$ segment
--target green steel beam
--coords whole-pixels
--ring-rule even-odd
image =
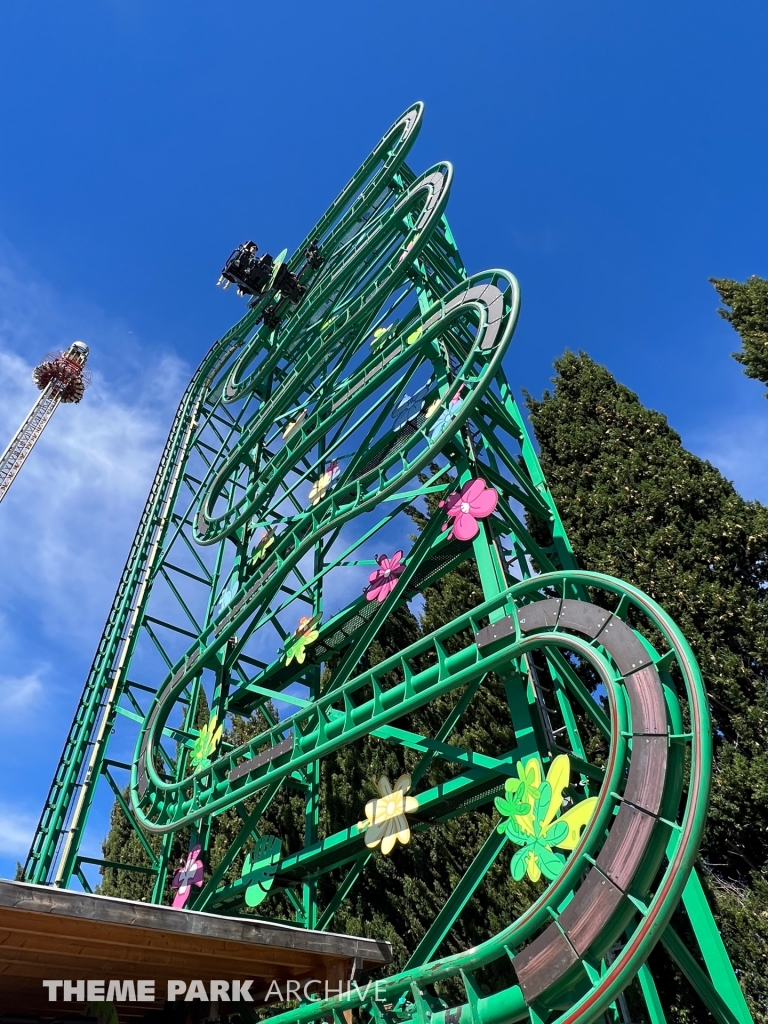
[[[394,124],[286,263],[307,290],[298,304],[273,291],[253,300],[243,318],[208,351],[182,397],[27,859],[24,876],[32,882],[91,887],[83,866],[136,870],[153,878],[152,901],[164,902],[175,836],[188,826],[207,850],[216,815],[234,809],[244,823],[193,905],[223,913],[243,912],[247,878],[225,884],[281,784],[296,787],[305,797],[304,844],[279,859],[275,881],[304,927],[326,928],[376,857],[357,826],[324,836],[321,829],[322,759],[367,736],[421,754],[411,778],[414,790],[436,762],[460,767],[460,774],[419,794],[414,835],[475,809],[486,810],[521,761],[534,756],[544,766],[561,747],[601,808],[560,875],[520,917],[472,950],[441,959],[437,953],[507,842],[490,817],[488,839],[428,928],[407,969],[385,980],[386,1002],[397,1006],[397,1020],[428,1024],[497,1024],[519,1020],[586,1024],[604,1014],[620,1020],[622,993],[636,976],[652,1024],[665,1019],[646,959],[660,936],[719,1021],[749,1024],[749,1014],[692,865],[706,813],[711,747],[705,697],[694,658],[673,622],[641,591],[607,577],[580,572],[504,369],[520,303],[516,281],[501,270],[468,276],[445,215],[453,168],[440,163],[418,177],[404,162],[421,124],[422,106],[416,103]],[[517,986],[484,996],[474,974],[498,960],[510,961],[568,903],[599,848],[616,811],[632,749],[621,682],[599,643],[554,630],[524,637],[517,612],[553,595],[583,601],[602,591],[623,621],[631,608],[657,639],[649,650],[667,689],[671,762],[697,757],[690,781],[677,780],[663,812],[672,832],[666,862],[646,897],[630,894],[636,917],[604,963],[583,959],[583,971],[558,1006],[528,1006]],[[376,542],[388,548],[409,504],[420,509],[478,477],[497,491],[498,507],[465,547],[447,539],[445,514],[437,512],[411,547],[394,596],[375,608],[359,597],[339,608],[332,580],[353,567],[372,566]],[[359,668],[389,614],[471,557],[483,588],[477,608],[366,672]],[[491,672],[501,681],[515,738],[514,750],[492,756],[451,743]],[[95,795],[101,785],[125,814],[153,868],[83,857]],[[205,770],[194,765],[198,705],[205,691],[215,718],[255,713],[267,725],[239,749],[222,741]],[[288,1010],[275,1024],[334,1019],[363,1002],[376,1020],[391,1020],[366,997],[357,994]],[[431,737],[402,727],[398,719],[452,693],[456,700]],[[300,665],[290,664],[285,650],[300,615],[316,616],[320,634]],[[596,666],[614,702],[608,715],[568,661],[568,652]],[[607,769],[588,762],[579,725],[583,712],[612,747]],[[699,940],[707,974],[668,925],[680,901]],[[513,626],[503,642],[482,650],[457,638],[505,621]],[[448,978],[463,985],[465,1004],[445,1008],[430,992]],[[114,733],[137,746],[133,766],[108,756]],[[309,506],[307,492],[332,465],[338,459],[338,478]],[[396,427],[400,403],[422,387],[423,405]],[[251,562],[251,545],[268,526],[274,541],[261,561]],[[337,871],[334,893],[318,906],[319,881]],[[131,768],[130,803],[110,771]],[[305,263],[305,251],[317,238],[324,263],[318,268]],[[254,756],[263,761],[237,783],[229,773]],[[676,696],[669,673],[674,665],[684,685]],[[273,715],[271,701],[284,701],[292,713]],[[264,320],[267,305],[276,307],[279,327]],[[146,836],[163,833],[157,854]],[[320,688],[330,660],[336,670]]]

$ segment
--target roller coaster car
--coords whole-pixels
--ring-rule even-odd
[[[291,272],[283,262],[278,268],[273,281],[273,286],[276,291],[280,291],[281,295],[293,303],[298,303],[305,293],[306,289],[299,281],[296,275]]]
[[[223,284],[224,289],[228,288],[230,284],[235,284],[239,295],[248,294],[258,296],[262,294],[269,285],[273,274],[274,261],[270,255],[266,254],[260,258],[256,256],[258,247],[253,241],[249,240],[236,248],[227,260],[217,284]]]
[[[263,310],[262,316],[264,324],[271,330],[275,330],[281,325],[281,319],[277,312],[277,307],[274,305],[268,305]]]
[[[324,258],[319,251],[319,244],[317,240],[313,240],[310,244],[304,255],[308,266],[313,269],[318,269],[324,262]]]

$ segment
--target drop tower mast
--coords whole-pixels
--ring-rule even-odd
[[[89,349],[82,341],[75,341],[65,352],[48,354],[32,372],[32,379],[41,393],[23,422],[0,458],[0,502],[5,495],[59,404],[80,402],[90,382],[90,375],[85,369]]]

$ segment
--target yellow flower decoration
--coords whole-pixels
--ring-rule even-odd
[[[333,461],[318,479],[314,482],[309,494],[309,502],[311,506],[318,504],[325,496],[340,473],[340,467],[338,462]]]
[[[254,566],[265,558],[269,549],[275,542],[275,532],[270,528],[266,528],[262,533],[257,543],[253,548],[248,559],[249,565]]]
[[[377,346],[384,341],[385,336],[390,332],[392,325],[389,325],[385,327],[380,327],[373,331],[370,341],[371,348],[375,350]]]
[[[405,845],[410,841],[411,833],[406,814],[415,812],[418,807],[417,799],[407,795],[412,785],[410,774],[403,774],[397,780],[393,788],[387,776],[382,775],[376,784],[381,797],[368,802],[365,807],[366,820],[358,823],[358,829],[365,832],[365,845],[372,849],[381,844],[381,853],[386,856],[390,854],[398,842]]]
[[[301,617],[297,628],[286,647],[286,666],[295,659],[298,664],[303,664],[306,658],[306,648],[319,637],[318,622],[318,617]]]
[[[211,764],[210,759],[219,744],[223,731],[223,723],[217,726],[215,713],[212,713],[208,724],[203,726],[192,748],[192,760],[198,769],[206,768]]]
[[[282,437],[284,441],[289,440],[292,435],[300,428],[306,418],[306,411],[303,409],[295,421],[291,421],[287,424],[282,433]]]
[[[512,877],[519,881],[525,874],[536,883],[543,875],[552,880],[558,876],[565,863],[564,856],[552,849],[573,850],[581,837],[581,833],[593,814],[597,803],[596,797],[586,799],[571,807],[557,818],[564,799],[563,794],[569,784],[571,771],[568,755],[559,755],[553,761],[543,782],[538,759],[532,758],[517,765],[517,778],[508,778],[505,784],[505,798],[495,798],[495,805],[502,817],[496,829],[521,848],[513,855],[510,867]]]

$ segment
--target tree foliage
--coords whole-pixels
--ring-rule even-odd
[[[701,664],[710,697],[715,736],[713,802],[702,849],[705,887],[759,1024],[767,1024],[768,944],[768,754],[766,750],[768,641],[766,597],[768,590],[768,508],[743,500],[717,469],[688,452],[662,415],[644,407],[633,393],[587,356],[568,353],[556,363],[555,389],[527,402],[540,447],[543,467],[581,566],[627,579],[648,592],[674,617],[687,636]],[[411,842],[388,857],[372,851],[359,878],[329,924],[332,930],[390,940],[396,969],[402,968],[494,828],[493,811],[485,807],[435,824],[414,820]],[[368,736],[323,759],[321,766],[319,839],[355,826],[376,791],[376,778],[415,770],[421,753]],[[470,559],[425,590],[418,615],[406,605],[394,608],[358,668],[364,671],[480,603],[483,595],[475,563]],[[516,884],[509,873],[509,850],[502,852],[439,951],[444,954],[473,946],[517,917],[539,890],[526,880]],[[452,744],[503,757],[515,744],[503,686],[491,678],[484,683],[449,739]],[[305,842],[305,807],[300,790],[281,787],[257,828],[280,837],[285,855],[299,850]],[[142,842],[116,802],[103,853],[108,860],[149,864]],[[680,1024],[707,1018],[666,961],[657,972],[670,1019]],[[435,736],[457,697],[447,696],[393,724],[417,734]],[[152,877],[105,868],[101,891],[134,899],[148,898]],[[241,827],[241,818],[230,810],[212,820],[208,869],[215,868]],[[285,895],[285,878],[253,913],[276,919],[294,919],[296,912]],[[419,792],[447,780],[459,767],[435,758],[419,783]],[[255,718],[230,720],[225,740],[239,745],[261,729]],[[319,906],[327,905],[351,864],[318,879]],[[182,855],[189,836],[174,839],[174,857]],[[225,882],[238,878],[242,856],[228,870]],[[424,528],[425,514],[411,510],[417,529]],[[197,725],[207,719],[207,706],[200,702]],[[664,954],[659,949],[653,958],[661,966]],[[147,837],[153,851],[161,840]]]
[[[768,915],[765,880],[768,867],[768,684],[768,509],[757,502],[745,501],[715,467],[687,451],[664,416],[643,406],[636,395],[585,354],[567,353],[555,363],[554,389],[540,399],[526,398],[539,446],[542,465],[581,567],[623,578],[643,589],[672,615],[690,642],[700,664],[711,703],[715,752],[712,800],[702,852],[713,873],[727,883],[714,901],[723,928],[728,921],[729,950],[757,1008],[759,979],[754,972],[757,945],[764,963],[768,949],[763,915]],[[737,907],[726,886],[728,882],[747,894]]]
[[[710,279],[717,291],[725,307],[718,310],[721,317],[729,322],[741,337],[742,350],[733,354],[736,361],[743,365],[745,374],[768,385],[768,280],[753,276],[743,283],[727,279]]]

